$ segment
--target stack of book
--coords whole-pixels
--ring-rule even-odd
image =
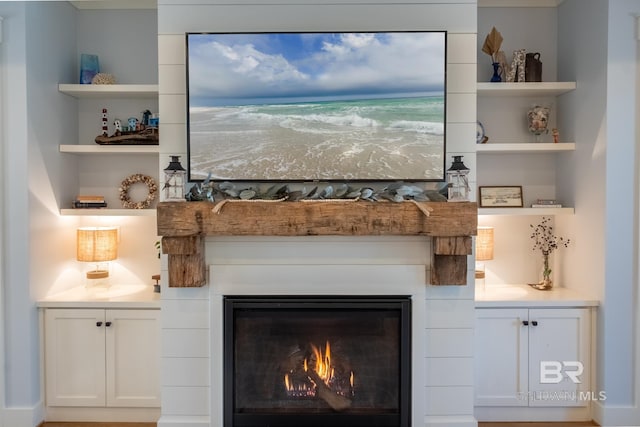
[[[537,199],[537,201],[530,206],[533,208],[561,208],[562,204],[558,203],[555,199]]]
[[[103,196],[95,195],[78,195],[73,202],[73,208],[84,209],[106,208],[107,204]]]

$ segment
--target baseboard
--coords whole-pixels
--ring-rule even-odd
[[[210,418],[207,416],[174,416],[164,415],[160,417],[157,423],[157,427],[210,427]]]
[[[73,422],[156,422],[160,416],[160,408],[118,408],[96,407],[46,407],[45,421]]]
[[[4,409],[3,414],[3,420],[4,426],[11,427],[37,427],[44,421],[44,408],[41,401],[33,407],[14,408],[10,407]]]
[[[477,422],[475,418],[471,415],[467,416],[425,416],[424,423],[424,427],[477,427]]]
[[[476,406],[474,409],[475,418],[480,422],[572,422],[591,421],[593,417],[591,410],[588,406],[586,407],[498,407]]]
[[[593,411],[593,420],[603,427],[640,427],[640,408],[636,406],[622,406],[606,405],[606,402],[594,402]]]

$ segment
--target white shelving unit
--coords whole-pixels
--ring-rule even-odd
[[[493,154],[504,153],[547,153],[571,151],[575,151],[575,143],[571,142],[553,143],[519,143],[494,143],[478,144],[476,150],[478,154],[489,153]]]
[[[98,209],[60,209],[60,214],[63,216],[135,216],[137,217],[148,216],[156,216],[156,209],[122,209],[100,208]]]
[[[570,207],[565,207],[561,208],[478,208],[478,215],[500,215],[523,216],[534,216],[573,215],[574,213],[574,208]]]
[[[539,100],[553,98],[571,92],[577,88],[577,84],[573,82],[540,82],[494,83],[478,82],[477,89],[479,107],[485,99],[489,105],[496,105],[495,98],[505,98],[504,102],[521,103],[519,99],[528,98]],[[576,147],[576,142],[561,142],[557,143],[547,142],[541,143],[518,141],[523,135],[515,135],[511,142],[502,134],[502,140],[506,139],[507,142],[488,143],[476,145],[476,152],[478,157],[508,154],[523,156],[539,154],[552,154],[575,151]],[[479,215],[541,216],[564,215],[574,215],[574,207],[552,208],[528,208],[478,208]],[[478,179],[479,185],[485,185],[481,177],[482,171],[478,169]]]
[[[59,146],[59,150],[61,153],[84,154],[159,154],[159,145],[102,145],[94,144],[96,145],[80,144],[63,144]]]
[[[59,84],[58,91],[80,99],[96,98],[158,98],[158,85],[136,84],[93,85],[83,84]]]
[[[77,98],[79,102],[92,103],[101,100],[115,102],[120,106],[127,103],[158,98],[158,84],[125,84],[101,85],[59,84],[58,88],[59,92]],[[85,156],[96,164],[96,157],[108,156],[112,159],[117,156],[115,162],[120,163],[126,159],[130,164],[139,164],[151,156],[157,162],[159,151],[159,145],[101,145],[82,140],[79,144],[59,144],[59,152],[69,154]],[[110,216],[149,217],[157,215],[155,209],[133,209],[111,208],[89,209],[74,209],[60,208],[60,214],[64,216]],[[136,156],[136,161],[132,163],[131,159],[126,158],[131,155]],[[109,173],[107,169],[100,173]],[[109,205],[115,205],[112,199]]]
[[[479,82],[477,85],[477,94],[484,96],[518,97],[535,96],[558,96],[571,91],[575,90],[577,86],[575,82],[541,82],[493,83]]]

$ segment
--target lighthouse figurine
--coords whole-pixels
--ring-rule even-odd
[[[102,135],[104,136],[108,136],[108,125],[107,110],[108,109],[104,108],[102,110]]]

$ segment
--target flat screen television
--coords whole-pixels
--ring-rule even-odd
[[[188,171],[190,181],[201,181],[209,175],[214,181],[443,181],[445,173],[446,31],[385,31],[381,32],[283,33],[186,33]]]

